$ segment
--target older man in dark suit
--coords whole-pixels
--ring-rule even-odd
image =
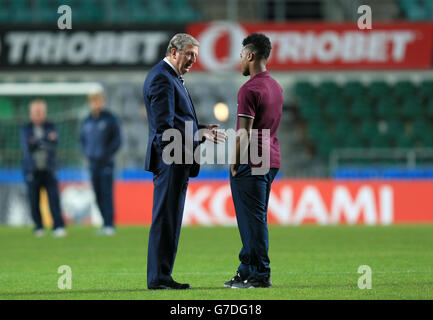
[[[171,275],[175,259],[182,220],[185,199],[189,178],[197,176],[199,172],[199,164],[193,160],[194,151],[204,139],[199,141],[193,137],[199,129],[207,129],[203,137],[212,140],[216,143],[225,140],[225,133],[219,133],[215,128],[219,125],[199,125],[193,105],[182,76],[189,71],[197,59],[199,44],[197,40],[188,34],[177,34],[170,40],[166,53],[166,57],[151,69],[144,83],[143,93],[149,124],[149,138],[146,158],[145,169],[153,173],[154,191],[152,217],[152,223],[149,236],[148,250],[147,283],[149,289],[190,289],[190,284],[182,284],[174,281]],[[163,151],[168,144],[177,142],[181,150],[181,162],[168,163]],[[165,141],[162,135],[170,129],[175,129],[181,135],[181,141]]]

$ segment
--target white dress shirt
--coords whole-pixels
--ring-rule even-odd
[[[163,60],[175,71],[178,77],[182,76],[181,75],[179,72],[172,64],[168,59],[166,56]]]

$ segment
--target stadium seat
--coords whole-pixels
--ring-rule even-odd
[[[297,82],[294,87],[294,93],[300,98],[310,98],[314,96],[315,94],[315,89],[311,83],[309,82]]]
[[[10,11],[11,23],[19,24],[28,23],[32,21],[32,17],[31,10],[28,9],[31,7],[31,2],[28,0],[15,0],[10,2]]]
[[[152,14],[147,7],[147,3],[134,0],[126,0],[128,1],[124,1],[124,8],[125,12],[128,12],[129,20],[132,22],[137,23],[141,23],[146,22],[152,20]]]
[[[355,100],[349,108],[349,114],[354,118],[358,119],[367,118],[371,118],[373,115],[373,105],[372,101],[364,98],[360,99]]]
[[[340,136],[344,136],[350,132],[353,132],[354,130],[353,122],[352,124],[350,121],[346,121],[342,120],[343,121],[338,121],[334,123],[333,130],[336,135]]]
[[[433,134],[429,133],[431,134],[426,134],[419,137],[418,138],[422,144],[422,147],[431,148],[433,147]]]
[[[368,88],[368,92],[371,97],[378,99],[383,98],[389,96],[390,92],[390,87],[386,82],[382,81],[374,81],[369,84]]]
[[[424,81],[420,84],[419,88],[419,92],[420,92],[422,96],[428,99],[432,99],[433,101],[433,80],[427,80],[429,81]]]
[[[1,7],[0,14],[0,23],[4,23],[9,22],[10,17],[9,10],[9,1],[3,0],[1,0],[0,3],[0,9]]]
[[[171,21],[171,20],[175,14],[170,11],[166,3],[162,1],[150,1],[146,2],[146,9],[149,13],[149,17],[148,21],[151,22],[166,22]]]
[[[57,9],[61,4],[71,4],[66,1],[61,3],[60,2],[40,0],[33,1],[33,9],[32,13],[33,17],[33,21],[43,24],[56,24],[60,14],[57,13]],[[53,10],[54,7],[56,10]],[[74,20],[74,15],[73,18]]]
[[[392,137],[396,138],[397,136],[401,134],[402,131],[404,131],[404,127],[402,123],[399,119],[389,119],[386,123],[386,133]]]
[[[190,6],[189,1],[185,0],[172,0],[170,3],[170,8],[169,6],[171,12],[175,12],[178,14],[174,14],[172,18],[172,21],[179,22],[188,22],[198,20],[201,16]]]
[[[327,160],[329,157],[330,153],[334,148],[333,142],[329,136],[325,134],[322,134],[319,139],[316,140],[316,147],[317,153],[323,160]]]
[[[339,97],[335,98],[333,98],[326,103],[324,110],[325,115],[330,119],[337,119],[346,118],[347,116],[347,110],[345,102]]]
[[[353,129],[349,131],[343,136],[343,144],[345,148],[361,148],[365,147],[365,143],[363,141],[357,133],[353,131]]]
[[[313,100],[309,100],[309,101],[302,102],[299,107],[300,108],[300,112],[303,118],[306,119],[312,120],[321,118],[321,109],[319,103]]]
[[[335,146],[340,147],[353,147],[356,145],[360,146],[360,140],[354,131],[355,129],[352,123],[346,119],[342,119],[334,123],[331,137]]]
[[[364,98],[365,94],[366,94],[365,87],[361,82],[355,81],[349,81],[351,82],[347,82],[344,86],[344,93],[346,97],[351,99],[352,101],[355,100],[359,99]]]
[[[415,145],[415,137],[412,135],[407,134],[403,132],[397,137],[396,142],[396,146],[400,148],[413,148]]]
[[[409,20],[418,21],[428,20],[432,18],[433,14],[432,12],[433,8],[432,7],[433,5],[431,0],[416,0],[418,1],[410,0],[400,0],[400,5],[406,16]]]
[[[100,7],[103,8],[104,14],[104,21],[105,23],[109,22],[113,24],[118,24],[125,20],[126,11],[124,7],[119,5],[116,1],[103,1],[103,6]]]
[[[401,115],[406,118],[410,118],[410,119],[422,116],[424,113],[424,109],[421,103],[413,99],[409,98],[408,99],[404,101],[401,110]]]
[[[319,139],[324,135],[328,136],[329,132],[329,131],[328,127],[324,124],[324,122],[320,120],[315,120],[317,121],[310,121],[307,126],[307,128],[308,136],[314,141]]]
[[[433,134],[431,123],[430,123],[422,118],[419,118],[412,122],[412,132],[416,137],[421,138],[425,136],[432,136]]]
[[[378,134],[378,130],[377,123],[373,121],[364,121],[360,124],[359,128],[359,132],[361,139],[364,139],[370,141]]]
[[[433,98],[432,96],[431,100],[427,100],[426,103],[427,107],[426,105],[425,115],[431,119],[433,119]]]
[[[389,135],[385,134],[377,134],[369,137],[369,143],[370,147],[375,148],[388,148],[392,147],[392,139]]]
[[[104,15],[104,11],[100,9],[103,8],[102,4],[95,0],[91,1],[85,0],[74,0],[73,5],[73,19],[79,22],[88,23],[93,23],[103,21]]]
[[[383,98],[379,100],[375,112],[378,117],[385,118],[389,117],[391,115],[396,113],[397,109],[397,103],[390,97],[383,97]]]
[[[393,90],[394,96],[399,99],[404,99],[413,98],[416,94],[417,93],[416,89],[414,85],[411,81],[400,81],[395,84],[394,83]]]
[[[330,99],[328,98],[333,98],[341,94],[342,94],[341,88],[334,82],[329,81],[325,81],[321,83],[320,83],[317,89],[319,96],[326,100]]]

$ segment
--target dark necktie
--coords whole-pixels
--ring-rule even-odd
[[[183,86],[188,93],[187,87],[186,89],[184,78],[181,76],[179,76],[179,80],[181,81]]]
[[[185,82],[183,77],[181,76],[179,76],[179,80],[180,80],[184,88],[191,103],[190,107],[192,111],[195,118],[197,119],[196,116],[195,111],[193,106],[192,101],[190,97],[189,93],[185,85]]]

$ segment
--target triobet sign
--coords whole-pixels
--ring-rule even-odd
[[[133,69],[140,68],[149,69],[164,57],[168,42],[176,30],[164,28],[157,30],[128,29],[122,30],[106,30],[92,29],[88,30],[78,29],[67,30],[37,29],[4,29],[0,26],[0,69],[9,69],[13,70],[26,69],[41,69],[112,68]]]
[[[422,69],[430,68],[432,64],[433,30],[433,24],[429,23],[418,24],[404,23],[382,24],[376,23],[372,30],[358,30],[356,23],[350,24],[244,24],[225,22],[190,24],[186,31],[196,37],[200,42],[200,53],[198,61],[194,69],[211,71],[232,70],[238,67],[243,38],[251,33],[265,33],[271,40],[273,48],[267,67],[272,70],[329,69]]]
[[[431,199],[433,192],[433,181],[338,181],[323,179],[312,180],[294,179],[280,179],[273,182],[268,209],[268,220],[270,224],[285,225],[296,225],[307,224],[330,225],[341,224],[382,225],[414,223],[433,223],[433,203]],[[183,225],[236,225],[236,218],[229,183],[221,181],[190,180],[184,210]],[[151,220],[153,185],[149,182],[117,182],[115,195],[116,213],[116,221],[120,224],[150,224]]]

